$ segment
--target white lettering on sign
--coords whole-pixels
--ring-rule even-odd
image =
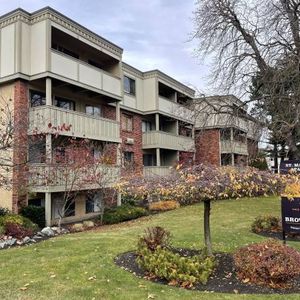
[[[285,221],[287,222],[300,223],[300,216],[299,218],[289,217],[285,217]]]

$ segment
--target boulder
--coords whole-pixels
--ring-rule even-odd
[[[27,236],[23,238],[22,243],[25,244],[32,242],[31,241],[30,237]]]
[[[95,226],[94,222],[90,220],[85,221],[83,222],[83,226],[86,228],[91,228]]]
[[[82,223],[76,223],[71,226],[71,231],[75,232],[79,232],[84,230],[84,227]]]
[[[52,237],[54,236],[54,232],[50,227],[46,227],[42,229],[41,232],[41,233],[45,235],[45,236]]]
[[[2,249],[6,248],[6,242],[0,242],[0,249]]]
[[[15,245],[17,241],[17,239],[14,238],[6,240],[6,242],[5,242],[7,246],[10,246],[8,247]]]

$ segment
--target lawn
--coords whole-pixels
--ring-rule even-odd
[[[0,299],[125,299],[252,299],[300,299],[300,294],[284,296],[276,295],[245,295],[204,293],[155,284],[138,278],[114,265],[113,259],[118,254],[135,248],[137,236],[142,233],[144,228],[155,225],[163,226],[172,232],[175,246],[195,248],[201,248],[203,239],[202,220],[203,205],[193,205],[150,217],[143,218],[131,223],[124,223],[120,225],[108,226],[92,231],[62,236],[31,246],[0,251]],[[211,219],[212,235],[214,251],[233,251],[240,246],[264,239],[248,231],[254,217],[260,214],[271,214],[280,215],[280,202],[278,198],[270,197],[220,201],[213,203]],[[300,243],[289,243],[300,250]]]

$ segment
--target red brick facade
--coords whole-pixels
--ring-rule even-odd
[[[220,166],[220,130],[218,129],[210,129],[206,130],[203,130],[195,133],[195,149],[196,147],[195,161],[196,165],[201,163],[216,166]]]
[[[116,108],[112,106],[107,105],[103,105],[102,107],[103,111],[103,117],[108,119],[115,120],[116,120]]]
[[[17,213],[20,208],[27,205],[27,179],[28,177],[26,165],[28,148],[28,137],[27,133],[28,127],[28,114],[29,110],[28,91],[28,83],[20,80],[15,82],[14,91],[14,131],[13,164],[13,176],[12,205],[12,210]]]
[[[122,138],[121,151],[124,152],[133,152],[134,163],[133,168],[135,173],[142,173],[143,171],[143,162],[142,139],[142,119],[141,115],[136,114],[122,110],[121,113],[121,140]],[[132,131],[128,131],[124,130],[122,124],[125,122],[124,118],[124,114],[132,117]],[[128,143],[127,139],[133,139],[133,144]]]
[[[180,151],[179,154],[179,164],[183,165],[184,166],[189,166],[193,165],[194,161],[194,152],[190,152]]]

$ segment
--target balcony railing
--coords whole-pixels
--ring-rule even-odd
[[[57,51],[52,49],[51,52],[51,72],[72,80],[89,86],[97,89],[114,96],[121,97],[121,79],[105,71],[92,66],[84,62],[79,60],[63,54]]]
[[[194,115],[193,111],[186,107],[182,105],[167,99],[160,96],[158,100],[159,102],[158,108],[159,110],[175,117],[176,118],[192,123],[194,122]]]
[[[29,133],[38,132],[46,133],[51,132],[48,125],[50,124],[55,127],[62,126],[63,124],[71,126],[69,131],[63,130],[58,133],[61,135],[72,136],[97,140],[113,142],[120,142],[120,127],[119,122],[103,118],[95,117],[82,113],[74,111],[66,110],[53,106],[45,106],[47,105],[35,107],[30,109],[29,118]]]
[[[173,134],[161,131],[151,131],[143,133],[143,149],[158,148],[159,148],[182,151],[194,151],[195,147],[194,145],[194,141],[191,137],[187,137]]]
[[[68,190],[76,190],[97,189],[105,187],[111,187],[117,182],[120,177],[120,168],[116,166],[111,166],[103,165],[95,170],[100,174],[102,174],[101,181],[101,187],[99,183],[91,181],[86,178],[94,178],[93,176],[89,176],[89,169],[72,170],[72,168],[68,171],[65,166],[56,166],[39,163],[37,164],[29,164],[29,184],[31,192],[62,192]]]
[[[154,176],[166,176],[170,174],[172,170],[172,167],[168,166],[144,166],[143,171],[143,173],[145,177]]]
[[[247,143],[238,142],[238,141],[223,140],[222,142],[221,140],[221,153],[234,153],[242,155],[248,155],[248,152]]]

